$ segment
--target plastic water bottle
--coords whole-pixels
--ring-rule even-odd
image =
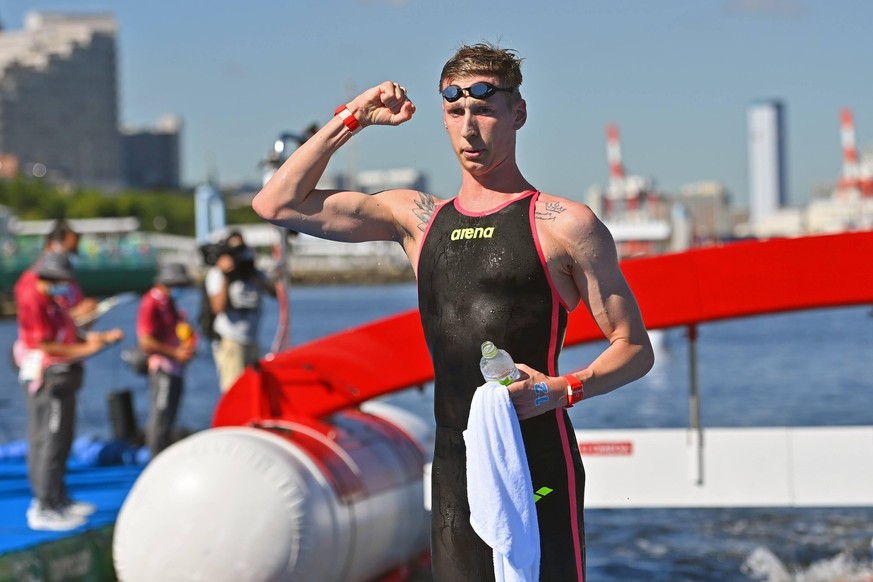
[[[480,361],[480,369],[485,380],[498,382],[504,385],[508,385],[518,379],[520,374],[514,363],[512,358],[505,350],[499,349],[490,341],[484,341],[481,346],[482,357]]]

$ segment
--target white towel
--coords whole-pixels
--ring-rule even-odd
[[[517,415],[505,386],[495,382],[489,382],[478,388],[473,397],[467,428],[463,433],[467,450],[467,491],[471,512],[470,521],[474,530],[494,551],[494,567],[497,582],[538,581],[540,561],[540,544],[533,488]]]

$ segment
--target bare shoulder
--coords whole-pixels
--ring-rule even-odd
[[[539,229],[546,231],[549,235],[561,239],[568,238],[572,239],[585,238],[596,233],[602,225],[590,207],[583,203],[543,193],[539,197],[536,207],[536,218]]]
[[[589,206],[583,203],[542,193],[537,203],[536,216],[537,224],[544,247],[549,249],[552,257],[560,257],[565,261],[564,266],[568,273],[580,268],[586,270],[617,262],[615,242],[610,232]]]
[[[390,208],[399,226],[411,236],[415,238],[425,231],[437,208],[446,202],[422,191],[402,189],[404,190],[390,190],[379,193],[373,196],[387,204]]]
[[[411,197],[412,207],[412,212],[417,221],[416,228],[419,232],[424,232],[433,216],[439,206],[443,205],[446,201],[437,198],[429,194],[422,192],[417,192]]]

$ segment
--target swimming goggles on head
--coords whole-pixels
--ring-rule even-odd
[[[460,99],[465,93],[469,96],[478,99],[487,99],[498,91],[511,93],[515,91],[517,87],[501,88],[486,82],[477,82],[469,87],[463,88],[456,85],[449,85],[442,90],[442,96],[447,102],[452,103]]]

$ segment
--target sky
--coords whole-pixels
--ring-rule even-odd
[[[788,191],[791,204],[804,204],[813,189],[836,181],[841,169],[839,109],[847,106],[854,112],[859,147],[873,147],[873,3],[869,0],[543,0],[481,0],[477,2],[418,0],[154,0],[150,1],[0,0],[0,19],[7,30],[20,29],[29,10],[110,12],[118,22],[119,115],[122,126],[149,127],[166,113],[182,118],[182,181],[192,186],[205,180],[213,167],[222,183],[261,182],[261,162],[281,131],[299,132],[312,123],[327,123],[337,105],[387,79],[403,84],[418,108],[413,120],[399,127],[367,127],[336,155],[327,172],[413,167],[427,174],[431,193],[446,198],[458,193],[460,174],[442,124],[438,80],[442,65],[462,43],[490,41],[515,50],[524,58],[522,93],[528,103],[528,119],[517,140],[521,172],[541,191],[581,200],[589,186],[608,183],[604,126],[614,122],[619,128],[626,172],[651,177],[662,190],[675,194],[683,184],[714,179],[726,185],[736,206],[748,206],[746,114],[751,102],[779,98],[786,106]]]

